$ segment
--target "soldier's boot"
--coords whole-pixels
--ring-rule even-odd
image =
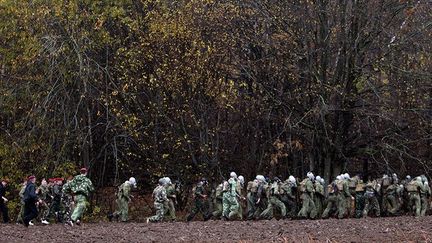
[[[109,213],[107,216],[107,217],[110,223],[111,221],[112,223],[112,220],[114,216],[112,213]]]

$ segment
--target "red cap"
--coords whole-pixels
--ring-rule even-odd
[[[80,169],[81,174],[82,173],[86,173],[87,172],[87,168],[84,167]]]
[[[55,181],[63,181],[63,178],[54,178]]]
[[[48,182],[54,182],[56,178],[50,178],[49,177]]]
[[[28,177],[28,180],[31,180],[37,178],[33,175],[32,175]]]

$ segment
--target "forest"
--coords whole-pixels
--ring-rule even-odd
[[[117,185],[133,175],[142,184],[154,184],[160,176],[167,176],[189,183],[202,176],[218,181],[228,177],[230,171],[235,171],[249,179],[258,173],[286,178],[290,174],[303,178],[308,170],[328,180],[343,172],[373,177],[388,173],[430,175],[432,163],[432,10],[430,1],[413,0],[165,0],[0,0],[0,177],[19,182],[31,173],[40,177],[63,177],[76,174],[80,166],[89,168],[90,177],[97,187]]]

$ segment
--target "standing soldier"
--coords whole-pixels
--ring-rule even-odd
[[[322,215],[324,208],[323,210],[323,205],[325,197],[324,186],[324,179],[319,176],[317,176],[315,180],[314,186],[315,190],[315,194],[314,201],[316,208],[318,218],[319,217]]]
[[[230,179],[226,182],[224,182],[223,193],[223,218],[226,220],[232,219],[234,216],[238,215],[238,212],[239,204],[237,199],[239,195],[237,193],[237,176],[235,172],[231,172],[230,175]]]
[[[64,222],[71,224],[72,220],[71,218],[72,212],[74,209],[74,202],[71,189],[70,188],[70,184],[73,178],[72,176],[68,176],[67,180],[62,189],[61,204],[64,208],[64,209],[61,216]]]
[[[425,216],[428,209],[429,198],[431,194],[431,189],[428,184],[428,181],[425,175],[421,175],[423,185],[420,188],[421,209],[420,215],[423,216]]]
[[[338,205],[338,198],[336,194],[337,188],[336,184],[338,180],[342,180],[341,176],[337,176],[336,180],[327,186],[327,194],[328,192],[327,201],[327,205],[322,215],[322,218],[325,219],[337,212],[338,208],[337,203]]]
[[[136,188],[136,179],[132,176],[130,179],[126,181],[121,185],[119,186],[117,194],[117,209],[113,214],[109,214],[108,217],[109,221],[111,221],[114,216],[118,221],[119,217],[122,222],[127,222],[128,220],[128,205],[131,200],[132,194],[131,196],[131,191],[132,187]]]
[[[361,218],[363,214],[365,200],[364,199],[365,186],[362,180],[359,178],[356,183],[355,194],[355,217],[357,218]]]
[[[265,178],[261,175],[257,175],[255,179],[255,180],[248,182],[247,189],[247,219],[250,220],[257,217],[261,214],[263,206],[262,207],[263,203],[262,197],[263,198],[265,193],[264,190]]]
[[[421,177],[419,176],[412,180],[407,184],[407,189],[409,197],[409,201],[408,206],[410,211],[413,211],[413,205],[415,208],[415,216],[418,217],[421,215],[421,204],[420,191],[423,186]]]
[[[298,212],[298,217],[303,218],[308,218],[315,219],[317,215],[316,208],[315,204],[313,200],[314,196],[314,188],[313,184],[314,176],[312,172],[308,172],[306,177],[300,184],[300,192],[302,193],[301,197],[302,201],[302,207],[299,213]]]
[[[243,220],[243,208],[242,203],[245,199],[243,196],[244,178],[241,174],[238,178],[237,183],[237,184],[236,188],[238,197],[237,195],[239,205],[238,210],[238,217],[241,219],[239,220]]]
[[[165,178],[167,182],[166,187],[167,196],[168,200],[165,205],[167,213],[169,214],[171,222],[176,220],[175,204],[177,203],[177,195],[176,188],[175,184],[172,183],[170,178],[168,177]]]
[[[8,201],[8,200],[5,196],[6,191],[6,187],[8,183],[8,180],[4,179],[3,179],[0,184],[0,211],[2,212],[3,220],[4,223],[8,223],[9,221],[8,209],[6,204]]]
[[[399,195],[400,195],[403,188],[404,187],[401,188],[398,184],[397,176],[394,175],[390,180],[390,185],[383,189],[383,194],[384,192],[383,199],[383,204],[385,208],[388,215],[396,215],[399,210],[400,206],[399,201]]]
[[[212,214],[208,212],[208,205],[206,189],[205,188],[208,184],[208,182],[206,178],[202,178],[193,189],[194,205],[191,212],[187,217],[187,221],[191,221],[196,215],[197,213],[201,212],[205,221],[211,218]]]
[[[29,176],[24,194],[24,200],[25,204],[23,222],[25,227],[28,227],[30,221],[38,216],[38,213],[37,206],[42,203],[42,200],[38,199],[37,194],[36,185],[35,187],[36,177],[32,175],[33,176]]]
[[[80,171],[80,175],[75,176],[68,184],[68,188],[66,191],[70,190],[75,196],[75,207],[73,211],[69,225],[73,226],[74,222],[75,224],[80,225],[82,216],[86,208],[90,194],[94,189],[93,185],[91,181],[87,176],[87,169],[83,167]]]
[[[293,218],[296,216],[297,207],[296,196],[296,189],[297,185],[296,184],[296,180],[294,176],[290,175],[289,177],[281,186],[282,191],[281,200],[286,206],[287,212],[286,217]]]
[[[158,182],[158,185],[154,190],[152,195],[154,200],[154,208],[156,209],[156,213],[154,216],[147,218],[147,223],[152,222],[158,222],[162,221],[165,214],[165,210],[164,205],[167,200],[168,202],[165,186],[167,182],[165,178],[160,178]]]

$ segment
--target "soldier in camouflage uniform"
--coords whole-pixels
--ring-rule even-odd
[[[296,191],[297,186],[296,183],[296,179],[291,175],[283,184],[282,182],[281,189],[282,192],[281,197],[281,201],[285,204],[287,211],[286,217],[292,218],[296,217],[297,208]]]
[[[356,183],[355,194],[355,216],[356,218],[360,218],[363,216],[364,204],[365,203],[364,196],[365,186],[362,180],[359,178]]]
[[[72,220],[71,218],[72,212],[74,209],[74,202],[71,189],[70,188],[70,182],[72,181],[73,177],[70,176],[67,180],[62,189],[61,200],[60,207],[63,209],[61,213],[61,217],[63,221],[69,224],[71,224]]]
[[[237,176],[235,172],[231,172],[230,175],[230,179],[226,182],[224,182],[223,193],[223,215],[222,215],[225,220],[232,219],[233,219],[234,216],[238,216],[239,212],[239,207],[238,198],[239,196],[237,192]]]
[[[175,205],[177,202],[177,193],[176,189],[175,184],[172,183],[170,178],[168,177],[166,177],[167,184],[166,185],[166,189],[168,201],[166,201],[165,206],[165,210],[167,215],[169,215],[171,221],[175,221],[176,220],[176,216]]]
[[[45,178],[43,178],[41,182],[41,184],[38,189],[38,196],[42,201],[41,205],[40,203],[39,206],[39,212],[42,224],[48,225],[50,223],[46,220],[48,219],[50,209],[48,205],[52,198],[51,197],[50,189],[48,184]]]
[[[418,177],[408,183],[407,188],[408,193],[409,197],[409,201],[408,205],[410,211],[413,211],[413,207],[415,207],[415,216],[418,217],[421,215],[421,202],[420,191],[423,187],[422,179],[420,176]]]
[[[214,211],[212,212],[212,216],[215,218],[220,219],[222,215],[223,211],[223,206],[222,202],[223,198],[223,183],[219,183],[221,184],[218,184],[215,190],[215,194],[213,199]]]
[[[378,191],[380,191],[380,189],[381,185],[375,180],[372,182],[368,182],[366,185],[364,196],[365,202],[365,206],[363,212],[363,217],[368,217],[369,212],[372,211],[374,212],[376,217],[380,217],[380,206],[378,200]]]
[[[383,196],[384,203],[383,204],[385,207],[386,211],[388,215],[396,215],[399,210],[400,206],[399,199],[399,195],[401,195],[403,188],[398,185],[398,183],[397,176],[392,176],[394,177],[390,178],[391,184],[384,189],[383,190],[384,195]]]
[[[286,209],[285,205],[280,199],[280,195],[282,191],[281,186],[283,185],[282,184],[281,180],[277,177],[275,177],[272,184],[271,185],[267,196],[269,200],[268,199],[267,209],[262,212],[260,216],[260,218],[267,219],[272,219],[273,217],[273,211],[275,207],[279,209],[281,212],[282,219],[286,217]]]
[[[338,176],[335,181],[334,181],[330,184],[327,187],[327,191],[328,195],[326,201],[326,207],[322,215],[322,218],[325,219],[329,217],[330,215],[333,216],[333,214],[337,212],[338,210],[337,203],[338,205],[338,198],[335,192],[337,191],[336,181],[343,179],[339,176]]]
[[[87,169],[83,167],[80,171],[81,174],[74,177],[72,181],[69,182],[67,188],[64,188],[64,192],[68,193],[72,192],[75,196],[75,207],[72,214],[70,223],[68,222],[72,227],[75,222],[78,225],[80,225],[82,216],[86,209],[90,193],[94,191],[93,185],[91,181],[87,176]]]
[[[325,199],[324,184],[324,179],[319,176],[317,176],[314,183],[315,193],[314,201],[316,208],[318,218],[319,216],[320,218],[322,214],[324,209],[323,208],[323,204]]]
[[[338,218],[341,219],[347,215],[348,210],[350,210],[351,201],[355,199],[350,194],[348,180],[350,179],[349,175],[347,173],[343,175],[341,175],[342,179],[343,180],[337,180],[336,183],[337,189],[338,189],[336,193],[338,198]]]
[[[307,178],[306,178],[301,182],[300,186],[300,190],[302,193],[301,197],[302,201],[302,207],[299,213],[298,212],[298,217],[303,218],[308,218],[315,219],[317,215],[316,208],[315,204],[313,200],[314,196],[314,185],[313,187],[314,176],[312,172],[308,172],[307,174]]]
[[[165,209],[164,205],[168,200],[165,186],[166,186],[167,182],[165,178],[161,178],[158,182],[158,186],[154,189],[153,193],[154,205],[155,210],[156,208],[156,213],[154,216],[147,218],[147,223],[150,222],[158,222],[162,221],[165,214]]]
[[[112,218],[116,218],[118,220],[120,217],[121,222],[126,222],[128,221],[129,201],[130,203],[132,197],[131,193],[132,187],[136,188],[136,178],[132,177],[119,186],[117,194],[117,199],[116,201],[117,205],[117,209],[113,214],[109,214],[108,217],[109,221],[112,221]]]
[[[265,193],[264,188],[265,180],[264,176],[260,175],[257,175],[255,179],[255,180],[248,182],[247,189],[247,219],[250,220],[259,217],[263,209],[262,210],[263,206],[262,197],[263,199]]]
[[[52,202],[50,206],[50,209],[49,216],[54,215],[55,215],[55,220],[58,222],[63,222],[61,211],[62,211],[61,199],[62,195],[62,187],[63,179],[61,178],[55,178],[54,180],[54,184],[52,188],[52,195],[53,197]]]
[[[21,204],[17,219],[17,223],[22,224],[23,224],[24,208],[25,203],[24,200],[24,193],[26,188],[27,182],[27,178],[25,178],[19,193],[20,201]]]
[[[425,216],[428,209],[429,198],[431,194],[431,189],[429,185],[428,186],[428,181],[426,177],[423,175],[421,176],[423,184],[423,185],[420,189],[421,210],[420,215],[421,216]]]
[[[207,180],[206,178],[202,178],[197,184],[193,190],[194,201],[194,205],[191,212],[187,217],[187,221],[191,221],[196,215],[197,213],[201,212],[205,221],[211,218],[212,214],[208,212],[209,206],[208,208],[208,203],[206,190],[205,188],[208,184]]]
[[[242,203],[245,199],[243,196],[244,178],[241,174],[238,178],[236,188],[238,197],[237,197],[239,205],[238,210],[238,216],[240,220],[243,220],[243,208]]]

